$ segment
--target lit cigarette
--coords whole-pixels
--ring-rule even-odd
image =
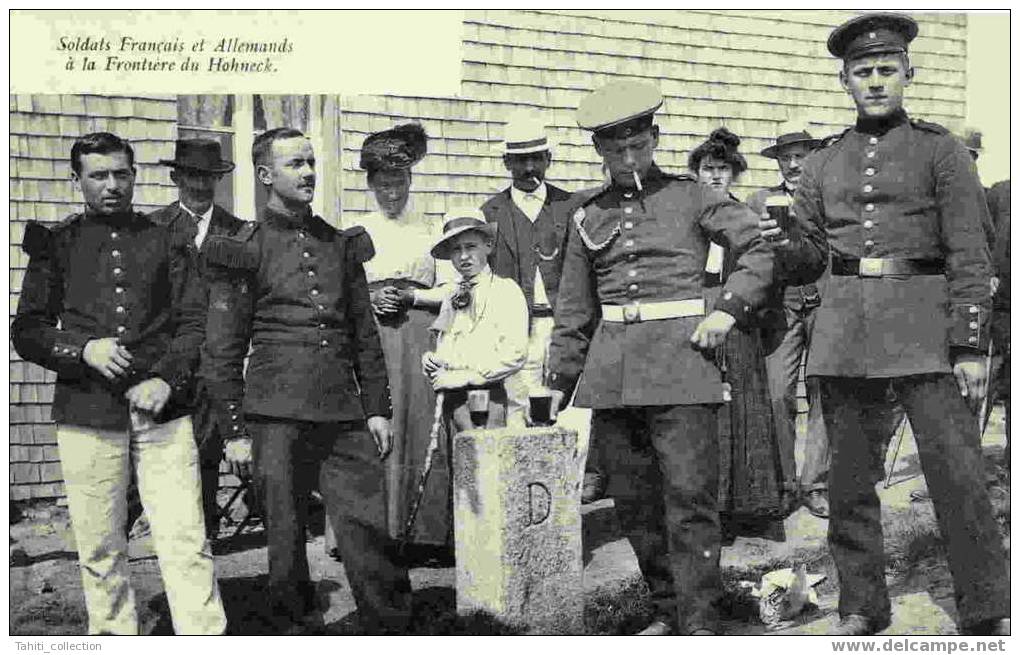
[[[634,179],[635,185],[638,191],[643,191],[643,187],[641,183],[640,177],[636,171],[631,171]]]
[[[541,184],[541,181],[536,177],[538,176],[532,176],[531,179],[534,183],[537,189]]]

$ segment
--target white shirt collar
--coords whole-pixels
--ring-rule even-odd
[[[209,208],[201,215],[196,214],[185,205],[183,203],[179,203],[182,209],[201,222],[206,222],[210,221],[213,212],[214,204],[210,204]]]
[[[532,202],[537,199],[541,204],[545,203],[547,192],[546,183],[543,181],[533,192],[527,193],[519,189],[515,186],[511,185],[510,189],[512,198],[519,207],[523,206],[527,202]]]

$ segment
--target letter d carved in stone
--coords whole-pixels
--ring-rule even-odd
[[[529,506],[529,525],[538,525],[545,521],[548,517],[551,510],[551,494],[546,486],[542,483],[538,482],[528,484]]]

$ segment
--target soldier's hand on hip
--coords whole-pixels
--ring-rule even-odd
[[[83,361],[108,379],[113,380],[120,376],[124,376],[131,365],[133,357],[125,347],[119,344],[118,339],[114,337],[89,340],[84,347],[82,353]]]
[[[966,354],[958,357],[952,368],[961,394],[965,399],[971,411],[975,413],[979,411],[987,391],[987,369],[984,356],[977,354]]]
[[[224,457],[230,467],[231,473],[240,478],[245,479],[251,477],[252,453],[252,441],[250,437],[244,436],[228,439],[224,444]]]
[[[726,336],[735,323],[735,318],[726,312],[714,310],[697,325],[690,339],[691,343],[698,349],[707,350],[715,348],[723,344]]]
[[[171,388],[165,381],[158,377],[154,377],[141,382],[132,387],[124,394],[126,399],[130,402],[132,406],[138,409],[155,415],[161,412],[170,398]]]
[[[375,441],[380,459],[385,459],[391,451],[392,445],[392,431],[390,423],[388,419],[382,416],[372,416],[367,419],[367,423],[369,431]]]

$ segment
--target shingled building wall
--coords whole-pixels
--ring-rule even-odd
[[[357,167],[360,145],[367,134],[410,120],[420,120],[430,136],[429,155],[414,170],[413,195],[417,206],[437,216],[453,205],[478,204],[507,184],[501,158],[503,122],[514,109],[537,108],[547,117],[555,154],[549,178],[571,191],[594,185],[601,180],[599,162],[587,134],[575,127],[574,110],[587,91],[618,77],[643,78],[659,85],[667,99],[657,118],[662,130],[657,161],[669,172],[683,171],[688,152],[720,124],[740,135],[750,167],[734,189],[741,196],[778,180],[774,163],[755,154],[769,143],[779,123],[796,114],[814,122],[819,135],[833,133],[852,121],[851,104],[835,75],[839,65],[824,49],[830,29],[852,15],[847,12],[807,11],[651,11],[647,12],[535,11],[467,11],[464,20],[461,89],[458,97],[342,96],[335,102],[340,181],[339,224],[347,224],[371,207],[364,174]],[[15,311],[27,257],[19,248],[26,220],[55,222],[80,209],[81,201],[69,180],[68,152],[75,136],[94,130],[114,131],[134,143],[139,166],[135,205],[149,211],[176,197],[165,170],[154,162],[171,154],[178,124],[176,96],[31,95],[10,97],[10,314]],[[49,404],[53,396],[54,374],[22,360],[10,349],[10,491],[15,500],[61,496],[63,492]],[[967,21],[964,14],[917,15],[922,33],[910,48],[918,76],[906,93],[910,113],[957,129],[965,118]]]

